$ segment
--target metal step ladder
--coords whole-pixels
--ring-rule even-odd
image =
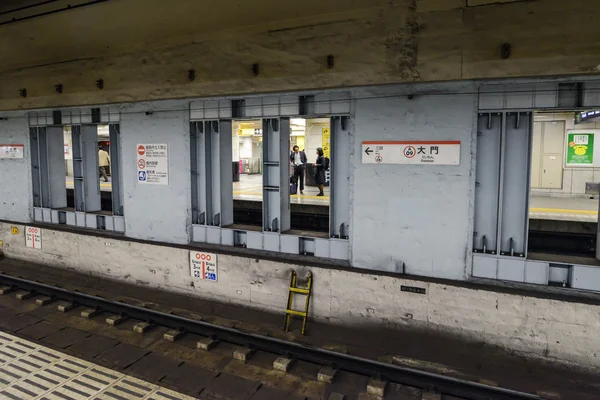
[[[307,280],[307,284],[305,288],[299,287],[296,286],[297,280],[297,273],[293,270],[292,272],[285,319],[284,328],[286,332],[288,332],[290,323],[291,316],[299,316],[303,318],[302,328],[301,332],[303,336],[305,333],[309,308],[309,304],[312,288],[312,273],[308,273]],[[293,298],[293,294],[301,294],[306,296],[305,307],[304,311],[292,310]]]

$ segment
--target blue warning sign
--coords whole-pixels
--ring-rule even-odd
[[[146,171],[138,171],[138,181],[144,181],[145,183],[146,179]]]

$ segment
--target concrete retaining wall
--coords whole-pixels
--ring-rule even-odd
[[[219,282],[198,281],[189,276],[189,252],[183,249],[83,235],[47,229],[43,229],[43,249],[37,250],[26,248],[23,234],[11,235],[9,224],[0,223],[0,240],[4,241],[3,250],[7,257],[72,269],[108,278],[213,300],[241,305],[263,310],[281,312],[286,303],[290,269],[295,269],[303,277],[310,269],[314,276],[314,289],[310,313],[316,319],[336,324],[348,324],[383,325],[398,328],[419,328],[432,329],[474,340],[502,346],[510,350],[533,357],[588,367],[600,368],[600,340],[596,334],[600,326],[600,306],[552,300],[534,297],[467,288],[445,284],[322,268],[313,268],[236,256],[218,255]],[[400,285],[416,286],[427,290],[425,295],[402,292]]]

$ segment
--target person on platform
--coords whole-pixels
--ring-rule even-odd
[[[99,176],[103,178],[105,182],[109,181],[106,171],[106,167],[108,167],[110,163],[109,156],[108,152],[105,151],[99,143],[98,148],[99,172]]]
[[[315,182],[319,189],[319,194],[316,196],[324,196],[323,189],[325,182],[326,160],[324,156],[324,152],[322,148],[318,147],[316,152],[317,156],[317,160],[313,165],[315,168]]]
[[[306,155],[304,151],[299,151],[299,146],[294,145],[292,151],[290,155],[290,161],[293,167],[293,176],[292,183],[295,183],[298,191],[299,189],[300,194],[304,194],[304,184],[306,167],[307,159]]]

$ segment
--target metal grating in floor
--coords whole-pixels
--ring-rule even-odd
[[[193,398],[123,374],[47,348],[0,331],[0,399],[15,400],[82,400],[86,399],[109,400],[192,400]]]

